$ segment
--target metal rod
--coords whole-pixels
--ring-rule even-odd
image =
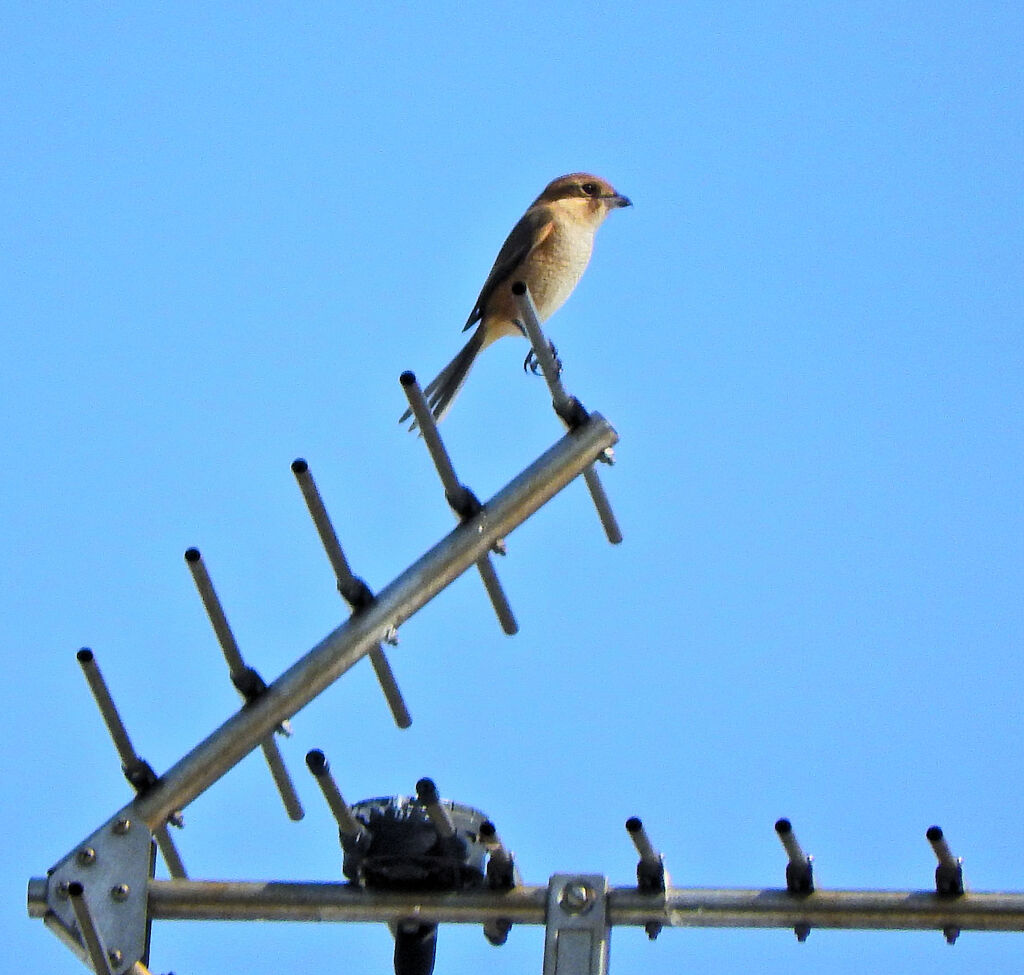
[[[260,745],[287,814],[292,821],[301,821],[304,817],[304,810],[287,769],[273,733],[263,738]]]
[[[813,877],[812,858],[804,852],[796,838],[790,820],[781,817],[775,824],[775,830],[787,854],[789,861],[786,868],[787,889],[792,893],[806,894],[814,890]],[[801,939],[806,938],[806,932]]]
[[[626,829],[642,862],[658,866],[661,864],[661,856],[652,845],[641,820],[636,817],[632,817],[626,821]]]
[[[316,529],[340,587],[354,578],[349,564],[307,463],[303,458],[297,458],[290,466],[297,481]]]
[[[167,827],[161,826],[152,831],[171,877],[175,879],[187,879],[188,875],[186,869]]]
[[[317,531],[336,577],[339,591],[344,598],[346,592],[351,592],[355,579],[308,465],[304,459],[298,457],[291,466]],[[411,726],[412,719],[382,647],[378,644],[369,651],[370,660],[396,725],[404,729]]]
[[[476,502],[476,498],[458,479],[449,455],[440,437],[436,422],[413,373],[407,371],[402,373],[400,381],[451,506],[461,520],[465,521],[472,502]],[[486,551],[476,564],[485,588],[503,630],[508,636],[518,633],[518,626],[510,605],[502,589],[489,555]],[[493,548],[500,554],[504,554],[504,539],[495,539]]]
[[[185,559],[228,665],[232,680],[238,690],[249,703],[258,698],[244,689],[246,679],[255,679],[261,689],[263,685],[262,679],[247,667],[199,550],[193,547],[185,551]],[[260,741],[265,758],[287,814],[294,821],[302,820],[304,811],[284,763],[283,759],[271,732]],[[277,730],[290,734],[286,722],[278,722]]]
[[[82,647],[76,655],[104,721],[113,740],[123,767],[126,771],[144,764],[134,749],[126,728],[121,718],[91,649]],[[187,872],[165,824],[161,824],[153,832],[171,877],[182,879],[187,877]]]
[[[497,832],[493,823],[489,820],[485,820],[481,825],[479,831],[479,838],[488,851],[487,878],[491,886],[511,886],[515,884],[514,869],[514,859],[511,852],[506,848]]]
[[[926,832],[926,836],[934,851],[939,862],[935,872],[936,888],[939,893],[948,896],[958,896],[964,893],[962,866],[961,860],[953,855],[941,828],[937,826],[931,826]]]
[[[505,537],[586,468],[602,451],[616,442],[617,434],[605,419],[595,412],[587,422],[564,436],[492,498],[475,517],[455,528],[379,593],[371,606],[344,622],[273,682],[261,697],[240,710],[161,776],[152,791],[132,802],[132,814],[153,828],[163,822],[170,813],[187,805],[252,750],[275,727],[311,701],[367,653],[392,628],[397,627],[438,594],[490,549],[496,539]]]
[[[963,930],[1024,931],[1024,893],[972,892],[951,900],[932,892],[875,890],[817,891],[797,900],[786,890],[671,888],[656,899],[631,887],[618,887],[608,893],[608,917],[614,926],[645,926],[652,922],[677,927],[792,927],[804,921],[816,928],[892,930],[938,930],[952,923]],[[236,882],[151,880],[149,886],[149,908],[153,919],[325,921],[389,922],[413,916],[424,923],[477,923],[503,919],[519,924],[544,924],[548,886],[519,886],[507,891],[384,893],[338,883]],[[30,902],[30,915],[39,917],[45,912],[45,901],[35,906]]]
[[[512,287],[512,293],[521,317],[519,321],[523,325],[552,396],[556,413],[568,424],[567,416],[573,411],[573,400],[567,393],[560,379],[560,369],[556,361],[550,344],[543,332],[537,311],[528,287],[524,282],[515,282]]]
[[[193,547],[185,551],[185,559],[230,670],[232,678],[244,671],[246,667],[239,648],[206,568],[199,550]]]
[[[517,621],[505,594],[502,588],[493,564],[487,553],[475,564],[503,632],[507,635],[515,635],[519,629]]]
[[[571,428],[570,417],[576,421],[587,415],[580,402],[567,394],[561,382],[558,368],[548,342],[543,333],[534,302],[527,286],[522,282],[516,282],[512,288],[514,299],[533,349],[552,394],[555,412]],[[592,466],[584,472],[584,479],[591,496],[607,538],[612,545],[622,543],[623,536],[596,470]],[[609,452],[599,456],[609,462],[612,456]]]
[[[125,726],[121,718],[97,663],[92,650],[88,648],[81,648],[76,655],[101,714],[110,734],[122,763],[126,768],[139,761]]]
[[[306,756],[307,767],[314,776],[335,819],[343,838],[354,841],[368,833],[366,826],[354,816],[344,799],[329,768],[329,764],[323,752],[319,750],[311,750]]]
[[[597,473],[596,469],[592,466],[583,472],[583,477],[591,496],[606,536],[611,544],[620,544],[623,540],[621,529],[611,508],[609,500]]]
[[[959,861],[952,853],[941,827],[933,826],[926,831],[926,837],[931,845],[940,865],[953,869],[959,866]]]
[[[455,835],[456,829],[453,821],[447,809],[442,804],[435,783],[430,778],[421,778],[416,785],[417,797],[424,806],[431,821],[438,833],[443,839],[447,839]]]
[[[368,655],[377,680],[382,690],[396,726],[402,729],[408,729],[412,723],[412,718],[396,681],[388,659],[380,643],[369,648]]]
[[[790,863],[796,866],[805,866],[809,858],[805,853],[796,838],[789,820],[784,818],[778,820],[775,825],[776,831],[787,853]]]
[[[85,898],[83,885],[76,881],[68,884],[68,894],[82,938],[92,966],[97,975],[113,975],[97,928]]]

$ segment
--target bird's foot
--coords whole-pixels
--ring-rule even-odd
[[[531,348],[524,361],[523,365],[524,371],[529,371],[536,375],[541,375],[541,368],[539,360],[534,350]],[[563,369],[563,364],[557,354],[556,346],[549,341],[549,349],[555,364],[556,375],[560,375]]]

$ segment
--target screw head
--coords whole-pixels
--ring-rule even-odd
[[[594,890],[582,881],[575,881],[566,884],[559,898],[560,904],[567,913],[577,915],[585,913],[594,905]]]
[[[111,963],[116,966],[120,965],[123,960],[123,953],[117,949],[112,949],[107,952],[108,959]]]
[[[130,819],[125,817],[117,820],[114,824],[112,828],[113,833],[117,835],[124,835],[128,833],[132,824]]]
[[[90,847],[82,847],[77,853],[76,859],[79,865],[84,866],[88,866],[94,863],[96,859],[96,851]]]
[[[124,901],[128,898],[130,891],[130,886],[124,883],[120,883],[112,887],[110,893],[112,898],[116,901]]]

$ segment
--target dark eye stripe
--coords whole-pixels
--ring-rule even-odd
[[[592,196],[597,195],[598,191],[598,185],[592,182],[588,182],[581,185],[581,187],[585,194]]]

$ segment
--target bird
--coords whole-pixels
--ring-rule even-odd
[[[560,308],[577,285],[590,260],[596,231],[612,210],[633,205],[630,200],[602,178],[586,172],[576,172],[553,179],[527,209],[504,241],[462,331],[477,326],[466,345],[423,390],[434,418],[438,422],[446,415],[481,350],[505,335],[525,335],[525,328],[518,320],[511,286],[522,280],[529,288],[541,323]],[[535,363],[531,349],[523,368]],[[404,423],[411,417],[411,408],[399,420]]]

